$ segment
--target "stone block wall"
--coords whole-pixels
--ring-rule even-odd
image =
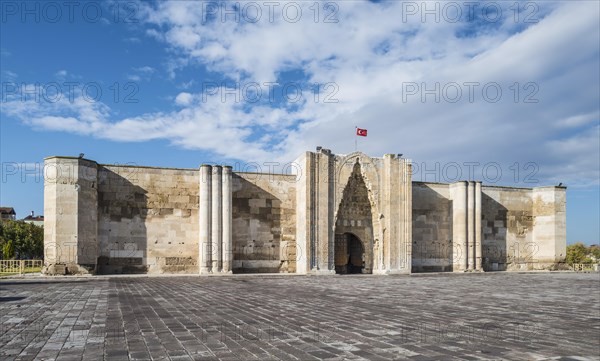
[[[531,189],[483,186],[482,203],[483,209],[482,213],[483,251],[483,258],[484,270],[488,271],[497,270],[506,270],[514,263],[520,263],[531,262],[535,259],[538,247],[533,238],[534,217],[532,211],[532,193]]]
[[[101,165],[98,172],[98,201],[99,219],[98,233],[100,253],[99,266],[99,273],[198,273],[198,236],[199,232],[198,211],[199,174],[197,170]]]
[[[452,228],[452,202],[450,198],[448,184],[413,182],[412,226],[413,230],[412,265],[412,272],[437,272],[452,271],[453,259]]]
[[[298,244],[297,263],[297,273],[329,275],[336,273],[335,240],[348,233],[358,237],[364,248],[364,267],[362,271],[366,273],[387,274],[410,273],[411,255],[411,207],[412,191],[410,159],[402,158],[395,154],[387,154],[380,158],[373,158],[359,152],[355,152],[345,155],[335,155],[328,149],[318,147],[316,152],[306,152],[294,161],[301,170],[297,190],[297,225],[296,240]],[[358,213],[357,208],[369,207],[369,213],[362,209]],[[338,255],[338,271],[343,258]],[[370,214],[371,220],[365,220]],[[353,212],[357,213],[349,216]]]
[[[49,274],[84,274],[96,272],[97,244],[97,208],[89,205],[97,203],[97,164],[93,161],[69,157],[53,157],[45,159],[44,208],[45,217],[44,228],[44,273]]]
[[[481,268],[485,271],[553,269],[559,263],[564,261],[566,250],[566,189],[561,187],[520,188],[493,186],[482,186],[480,195],[481,199],[480,218],[481,236]],[[456,222],[456,203],[465,201],[457,198],[452,189],[466,182],[459,182],[452,184],[413,182],[413,249],[412,272],[443,271],[459,271],[476,268],[476,260],[472,260],[473,252],[477,253],[476,245],[464,244],[469,223]],[[469,261],[465,261],[465,250]]]
[[[563,262],[566,255],[566,187],[537,187],[532,189],[486,186],[483,193],[484,211],[483,215],[484,253],[487,270],[521,270],[554,269],[559,262]]]
[[[361,241],[364,273],[400,273],[435,271],[514,270],[551,269],[564,259],[566,252],[566,189],[562,187],[517,188],[492,186],[482,186],[480,182],[457,182],[450,184],[411,182],[409,161],[389,154],[381,158],[371,158],[359,152],[344,156],[335,156],[328,150],[321,149],[318,153],[307,152],[296,161],[298,175],[277,175],[262,173],[231,173],[231,167],[215,167],[226,170],[228,176],[223,189],[232,199],[223,196],[223,208],[211,206],[211,226],[202,228],[199,209],[201,193],[210,189],[201,179],[201,169],[185,169],[132,166],[101,165],[91,160],[69,157],[50,157],[45,160],[44,206],[45,210],[45,274],[118,273],[200,273],[201,255],[200,238],[207,232],[230,240],[227,247],[218,250],[233,255],[233,273],[264,272],[335,274],[336,266],[343,266],[348,252],[335,253],[335,239],[350,234]]]
[[[294,273],[296,269],[296,244],[295,239],[296,227],[295,223],[296,211],[296,175],[279,175],[259,173],[234,173],[233,180],[233,273],[260,272],[279,272]]]
[[[134,166],[100,165],[93,161],[69,157],[51,157],[46,160],[47,175],[45,185],[45,273],[52,274],[99,273],[103,274],[140,273],[158,274],[165,273],[199,274],[199,194],[202,187],[199,170]],[[295,272],[296,265],[295,220],[295,176],[251,173],[240,173],[233,176],[233,204],[232,215],[234,226],[234,271],[239,273],[250,272]]]
[[[538,247],[537,259],[541,262],[540,266],[544,267],[566,257],[566,189],[562,187],[555,187],[551,186],[534,188],[532,195],[532,211],[535,221],[535,225],[533,235]]]
[[[372,261],[374,244],[373,243],[373,219],[371,201],[369,198],[368,191],[361,173],[361,167],[356,163],[344,190],[335,222],[336,241],[335,246],[334,260],[337,273],[341,273],[344,265],[348,264],[348,259],[351,251],[348,247],[348,236],[351,234],[357,237],[364,243],[364,273],[371,273],[373,265]]]

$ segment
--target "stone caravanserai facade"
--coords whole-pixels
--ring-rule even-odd
[[[555,269],[566,255],[566,187],[515,188],[483,185],[479,182],[463,181],[448,184],[411,181],[411,161],[391,154],[376,159],[359,152],[339,156],[326,149],[317,148],[317,152],[304,152],[283,174],[234,172],[230,166],[203,165],[196,169],[161,168],[123,165],[104,165],[88,159],[69,157],[50,157],[45,159],[44,209],[45,215],[45,274],[104,274],[127,273],[212,275],[238,273],[342,274],[346,273],[407,274],[414,272],[438,272]]]

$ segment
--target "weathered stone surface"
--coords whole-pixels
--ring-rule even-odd
[[[101,273],[197,273],[198,243],[199,226],[198,217],[199,174],[195,170],[100,165],[98,174],[99,214],[99,241],[100,255],[108,260],[100,268]],[[166,264],[166,259],[172,257],[194,258],[194,263],[175,267]]]
[[[55,273],[52,264],[65,265],[67,273],[159,273],[208,274],[263,272],[333,274],[350,270],[379,274],[442,271],[478,271],[556,269],[566,256],[566,189],[561,187],[518,188],[486,186],[478,182],[459,181],[452,184],[411,182],[411,161],[391,154],[377,159],[358,152],[337,156],[325,148],[314,152],[306,152],[293,163],[296,174],[278,174],[234,172],[228,167],[203,165],[200,169],[157,168],[136,166],[102,165],[90,160],[65,157],[46,158],[45,207],[45,273]],[[172,264],[172,259],[185,259],[189,261]]]
[[[47,275],[66,275],[67,273],[67,266],[64,264],[60,264],[54,263],[48,265],[44,267],[43,273]]]
[[[363,271],[380,274],[395,273],[409,273],[412,244],[411,212],[412,186],[409,160],[389,154],[381,158],[372,158],[358,152],[347,155],[335,155],[326,149],[320,149],[317,153],[307,152],[295,161],[302,171],[298,178],[296,235],[297,249],[297,273],[334,274],[337,267],[342,269],[340,264],[335,262],[335,239],[358,232],[354,236],[358,238],[365,250]],[[357,219],[349,219],[348,214],[356,211],[359,207],[364,214]],[[352,206],[355,202],[360,202],[360,206]],[[370,220],[364,218],[370,213]],[[338,255],[338,262],[343,256]],[[360,219],[361,226],[356,225]]]
[[[45,167],[44,200],[44,207],[45,219],[44,226],[45,269],[52,273],[52,264],[66,265],[66,272],[72,274],[95,273],[98,254],[98,209],[97,205],[98,191],[96,162],[84,159],[56,157],[46,159]]]
[[[235,173],[233,180],[233,272],[295,272],[295,247],[296,177],[292,175],[286,175],[251,173]]]
[[[450,197],[450,190],[448,185],[431,183],[413,182],[412,229],[413,236],[412,267],[412,272],[424,272],[431,271],[440,272],[453,270],[453,203]]]
[[[300,276],[148,277],[45,278],[30,280],[0,280],[0,360],[46,359],[109,360],[141,359],[312,360],[329,358],[340,360],[376,359],[453,360],[597,360],[600,331],[598,316],[600,287],[597,274],[553,273],[546,272],[537,274],[504,273],[415,275],[411,276],[344,276],[326,277]]]

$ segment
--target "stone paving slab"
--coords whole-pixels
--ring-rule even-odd
[[[550,273],[523,274],[498,272],[482,274],[446,274],[402,276],[320,276],[138,277],[36,278],[0,280],[0,360],[338,360],[600,360],[600,274]]]

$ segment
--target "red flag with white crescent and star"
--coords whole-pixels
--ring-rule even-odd
[[[367,135],[367,129],[356,128],[356,134],[357,136],[361,136],[366,137]]]

